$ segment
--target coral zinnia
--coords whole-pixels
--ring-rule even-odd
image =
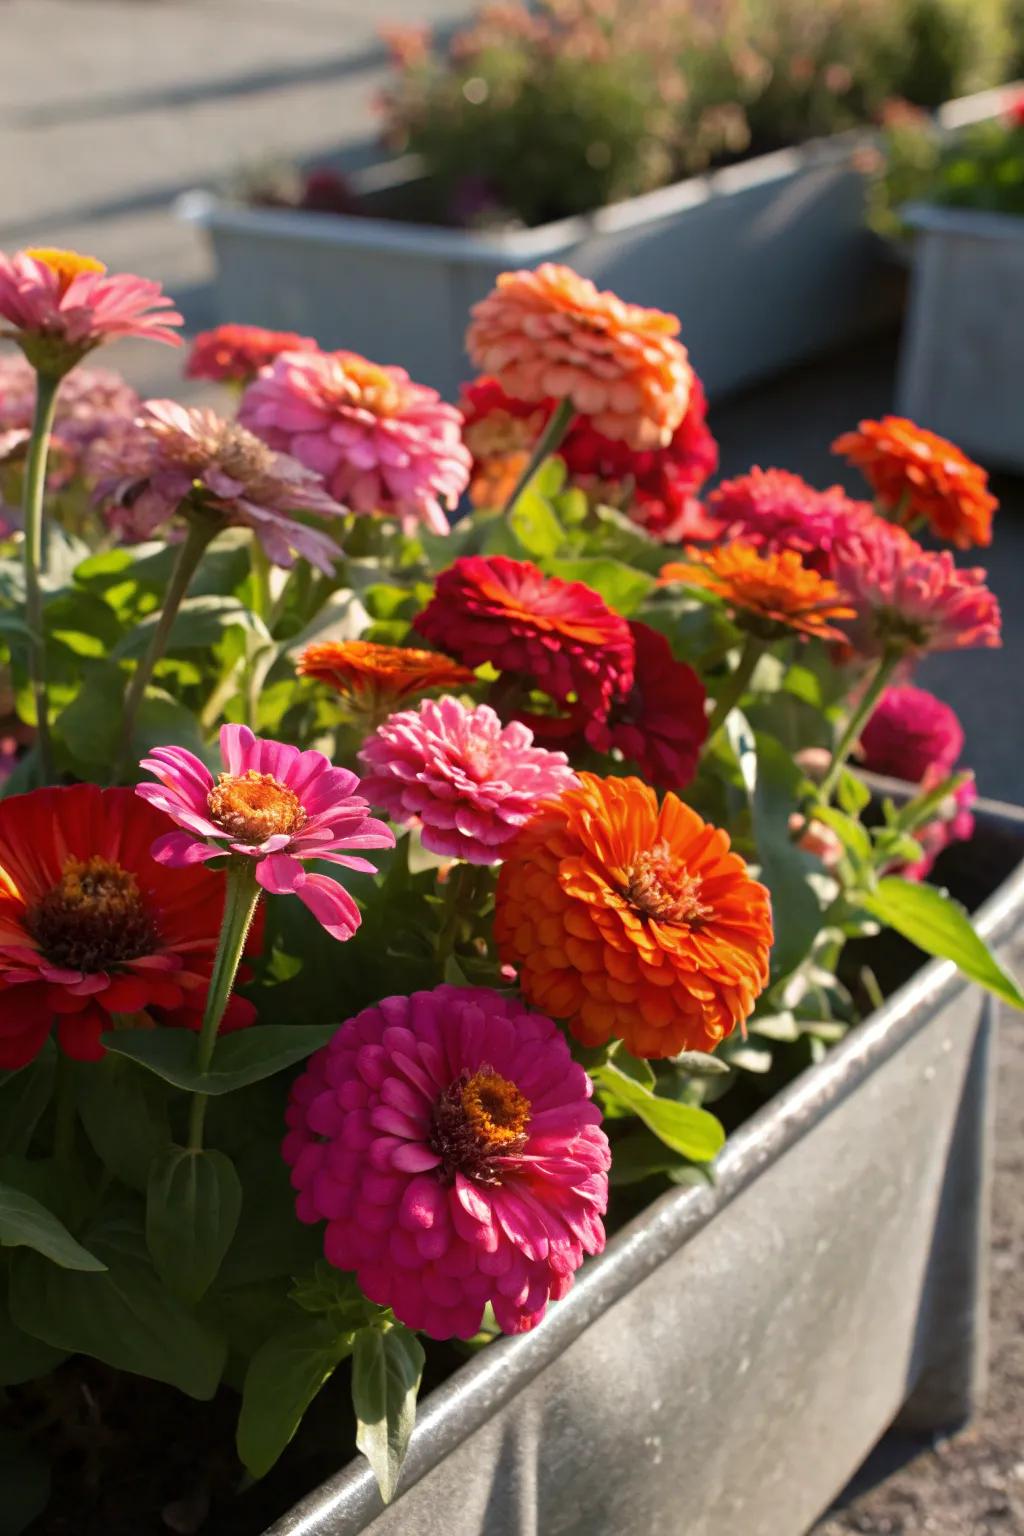
[[[297,1190],[296,1214],[307,1224],[325,1220],[324,1253],[330,1263],[354,1274],[367,1298],[392,1308],[400,1321],[435,1338],[470,1337],[478,1330],[487,1301],[505,1333],[526,1332],[540,1322],[549,1301],[565,1295],[584,1256],[602,1251],[610,1156],[588,1075],[571,1058],[565,1041],[549,1019],[528,1011],[519,1000],[495,991],[442,985],[432,991],[387,998],[343,1024],[329,1045],[315,1055],[292,1089],[283,1152]]]
[[[224,770],[215,779],[203,763],[184,747],[155,747],[141,765],[160,782],[138,784],[136,793],[172,818],[184,830],[165,832],[152,847],[158,862],[178,868],[232,853],[254,859],[256,881],[271,893],[296,894],[330,934],[340,940],[351,938],[362,918],[352,896],[332,878],[304,868],[304,860],[318,860],[374,874],[371,862],[353,855],[352,850],[393,847],[394,835],[383,822],[370,818],[368,802],[358,793],[359,779],[346,769],[333,767],[322,753],[255,737],[246,726],[224,724],[219,735]]]
[[[321,516],[341,516],[344,509],[331,499],[318,476],[287,455],[276,453],[243,427],[204,408],[187,408],[167,400],[146,402],[137,420],[136,431],[116,445],[97,490],[97,500],[109,506],[110,525],[128,539],[144,539],[188,507],[226,526],[249,526],[273,563],[287,567],[300,555],[326,574],[332,574],[339,555],[338,545],[327,535],[300,522],[289,514],[301,510]]]
[[[999,602],[985,585],[986,572],[981,568],[957,569],[950,552],[926,552],[901,528],[876,517],[862,528],[845,544],[836,561],[836,580],[857,610],[856,621],[848,627],[850,645],[863,655],[881,654],[886,649],[919,656],[931,652],[973,647],[998,647],[1001,643]]]
[[[198,334],[192,342],[185,371],[188,377],[228,383],[247,384],[266,366],[284,352],[311,352],[319,350],[315,340],[295,333],[276,331],[250,325],[227,323]]]
[[[674,316],[628,304],[565,267],[547,263],[536,269],[502,273],[491,293],[474,307],[466,338],[466,350],[481,371],[494,375],[507,394],[523,402],[570,401],[575,411],[588,417],[596,431],[640,450],[666,446],[685,415],[693,384],[686,350],[676,338],[680,325]]]
[[[96,346],[125,337],[141,337],[180,346],[181,340],[172,328],[184,324],[181,315],[174,311],[159,284],[133,275],[107,274],[103,263],[71,251],[39,248],[21,251],[10,257],[0,252],[0,336],[16,340],[35,369],[53,378],[62,376]]]
[[[197,866],[166,870],[150,856],[151,844],[167,829],[166,817],[138,800],[132,790],[82,784],[14,796],[0,803],[0,1068],[13,1071],[35,1058],[57,1017],[58,1042],[68,1055],[89,1061],[103,1055],[100,1034],[116,1026],[116,1016],[150,1011],[158,1023],[199,1029],[223,913],[226,883],[222,874]],[[255,1013],[250,1003],[233,997],[223,1029],[251,1023]]]
[[[899,685],[885,690],[860,736],[860,755],[865,767],[873,771],[920,784],[930,769],[938,769],[943,776],[951,773],[963,750],[964,733],[955,711],[947,704],[926,690],[910,685]]]
[[[416,648],[393,646],[358,640],[317,642],[306,647],[299,658],[296,669],[299,675],[324,683],[335,691],[359,717],[377,723],[400,703],[419,694],[442,688],[451,689],[475,683],[475,673],[441,653]]]
[[[365,770],[363,788],[371,803],[382,807],[394,821],[417,823],[425,849],[478,864],[495,864],[515,831],[526,823],[539,803],[578,783],[564,754],[536,747],[529,727],[517,721],[503,727],[497,713],[485,703],[469,709],[451,696],[425,701],[415,710],[400,712],[388,718],[364,744],[358,756]]]
[[[612,611],[595,591],[583,584],[545,576],[534,564],[503,557],[462,556],[436,578],[434,597],[414,622],[419,634],[474,668],[487,661],[500,671],[522,677],[561,703],[573,696],[594,713],[604,714],[613,695],[627,692],[632,683],[633,645],[626,620]]]
[[[883,509],[908,526],[924,518],[935,534],[961,548],[991,544],[992,519],[999,503],[988,489],[988,474],[951,442],[901,417],[887,416],[879,421],[861,420],[858,430],[841,435],[831,447],[861,469]]]
[[[826,576],[832,576],[832,557],[852,531],[873,515],[870,503],[852,501],[838,485],[819,492],[798,475],[782,470],[753,468],[747,473],[721,483],[708,497],[708,511],[719,520],[724,541],[738,539],[766,553],[795,550],[807,566]]]
[[[378,366],[353,352],[283,354],[245,390],[238,419],[273,447],[289,453],[323,477],[332,496],[356,512],[396,515],[409,530],[422,523],[441,535],[448,532],[447,511],[455,507],[468,482],[472,459],[461,438],[461,414],[434,390],[414,383],[403,368]]]
[[[498,881],[495,936],[502,959],[518,968],[520,988],[529,1002],[555,1017],[567,1019],[575,1036],[590,1046],[618,1037],[639,1057],[666,1057],[685,1049],[711,1050],[748,1016],[768,979],[768,956],[773,937],[769,892],[750,878],[743,860],[731,851],[727,833],[708,824],[672,793],[659,806],[653,789],[634,778],[601,779],[584,772],[579,786],[544,806],[508,846]]]
[[[680,582],[710,591],[723,599],[734,612],[737,623],[768,640],[788,630],[824,639],[844,641],[846,637],[831,621],[855,617],[837,584],[805,565],[796,550],[761,553],[750,544],[738,541],[705,551],[690,547],[686,551],[687,563],[670,563],[662,568],[660,579],[663,583]]]
[[[662,788],[682,789],[693,779],[708,729],[703,685],[691,666],[676,660],[665,637],[641,622],[629,623],[635,650],[634,684],[625,699],[614,702],[606,719],[588,719],[585,728],[586,741],[602,752],[620,751],[625,759],[636,764],[647,780]]]

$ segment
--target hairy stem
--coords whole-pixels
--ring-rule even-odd
[[[528,487],[545,459],[557,451],[576,413],[571,399],[563,399],[556,408],[533,450],[530,458],[505,504],[503,511],[506,516],[511,512],[520,496]]]
[[[736,668],[726,682],[723,693],[719,698],[708,721],[708,731],[704,751],[711,746],[732,711],[739,703],[747,689],[759,659],[765,648],[765,641],[752,634],[748,634]]]
[[[43,783],[51,782],[53,774],[52,748],[50,740],[41,572],[46,469],[60,380],[37,372],[35,406],[24,476],[23,512],[24,516],[23,544],[26,620],[29,629],[28,670],[37,723],[37,750],[40,774]]]
[[[213,1055],[220,1024],[231,996],[239,966],[262,890],[256,880],[256,862],[247,856],[237,855],[227,868],[224,914],[201,1027],[196,1046],[196,1067],[201,1074],[208,1071]],[[189,1147],[196,1152],[202,1148],[207,1095],[196,1092],[191,1102]]]
[[[835,789],[848,757],[874,710],[900,658],[900,651],[888,651],[881,658],[862,697],[850,716],[834,750],[830,764],[819,790],[820,804],[827,805]]]

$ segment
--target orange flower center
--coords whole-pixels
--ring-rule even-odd
[[[233,840],[258,846],[271,836],[296,833],[306,824],[306,814],[297,795],[270,775],[248,770],[243,776],[233,776],[222,773],[208,797],[208,807],[212,818]]]
[[[66,293],[75,277],[86,272],[102,274],[107,270],[105,264],[91,257],[73,251],[56,248],[29,248],[24,252],[27,256],[45,265],[57,276],[61,297]]]
[[[404,392],[396,381],[381,367],[355,355],[341,355],[346,384],[343,390],[346,403],[361,406],[380,417],[396,415],[401,411],[404,401]]]
[[[711,915],[712,908],[700,901],[701,879],[689,873],[679,860],[674,858],[666,844],[662,843],[637,855],[629,867],[623,893],[627,902],[639,912],[660,922],[694,926]]]
[[[153,952],[159,945],[159,932],[141,897],[135,875],[113,862],[96,855],[84,861],[70,857],[64,864],[61,878],[26,915],[26,926],[47,959],[56,966],[89,973],[98,972]]]
[[[463,1070],[435,1105],[431,1147],[442,1159],[444,1177],[450,1183],[458,1172],[483,1184],[501,1184],[505,1160],[521,1152],[525,1145],[530,1119],[530,1102],[514,1084],[497,1073],[488,1065],[484,1065],[473,1075]]]

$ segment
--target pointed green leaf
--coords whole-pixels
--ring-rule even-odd
[[[251,1358],[244,1382],[236,1443],[240,1459],[252,1477],[261,1477],[269,1471],[297,1431],[305,1412],[339,1363],[352,1351],[353,1334],[338,1334],[326,1316],[308,1316],[297,1321],[290,1329],[268,1340]]]
[[[13,1248],[22,1246],[33,1249],[55,1264],[66,1269],[82,1271],[103,1271],[106,1266],[74,1239],[57,1217],[32,1196],[8,1185],[0,1185],[0,1246]]]
[[[352,1398],[357,1420],[357,1445],[372,1466],[384,1504],[394,1498],[401,1469],[415,1422],[416,1402],[424,1361],[424,1352],[415,1334],[398,1322],[384,1330],[377,1327],[361,1328],[355,1336],[353,1360]]]
[[[76,1101],[88,1138],[104,1166],[122,1183],[140,1192],[146,1191],[152,1160],[169,1146],[171,1138],[167,1106],[169,1090],[160,1080],[126,1057],[108,1051],[101,1061],[87,1063],[75,1074]]]
[[[242,1187],[231,1160],[217,1149],[194,1150],[171,1147],[154,1160],[150,1171],[146,1207],[146,1241],[157,1272],[174,1293],[193,1303],[204,1293],[215,1278],[237,1228],[242,1201]]]
[[[195,1063],[195,1038],[187,1031],[169,1028],[112,1031],[101,1037],[107,1049],[135,1060],[173,1085],[189,1091],[215,1095],[227,1093],[270,1076],[303,1059],[327,1043],[337,1031],[334,1026],[256,1025],[218,1038],[208,1073],[198,1073]]]
[[[621,1072],[612,1061],[597,1070],[594,1075],[603,1088],[634,1114],[665,1144],[694,1162],[708,1162],[716,1156],[724,1142],[725,1134],[720,1122],[708,1111],[654,1095],[651,1091]]]

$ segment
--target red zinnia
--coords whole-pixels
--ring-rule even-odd
[[[14,1070],[34,1059],[57,1017],[59,1044],[67,1055],[88,1061],[103,1056],[100,1034],[115,1027],[116,1015],[151,1014],[150,1022],[199,1029],[223,915],[225,878],[197,863],[184,868],[164,868],[151,857],[150,846],[169,829],[168,818],[138,798],[132,787],[104,789],[82,784],[14,796],[0,803],[0,1069]],[[252,1005],[235,996],[220,1029],[241,1027],[253,1021]]]
[[[198,334],[192,343],[186,368],[188,377],[228,383],[247,384],[266,366],[284,352],[312,352],[318,350],[317,343],[311,338],[294,333],[270,330],[257,326],[228,323]]]
[[[416,630],[433,644],[472,667],[489,662],[500,671],[517,675],[561,703],[577,700],[594,714],[605,714],[614,695],[628,692],[633,679],[633,643],[626,620],[611,610],[597,592],[582,583],[545,576],[534,564],[501,556],[460,558],[437,577],[433,599],[415,621]]]
[[[692,667],[675,659],[665,637],[645,624],[633,621],[629,626],[635,649],[634,687],[623,701],[614,703],[606,719],[590,719],[585,726],[585,740],[602,752],[620,751],[624,759],[637,765],[646,779],[660,788],[680,790],[693,780],[708,727],[705,709],[706,691]]]

